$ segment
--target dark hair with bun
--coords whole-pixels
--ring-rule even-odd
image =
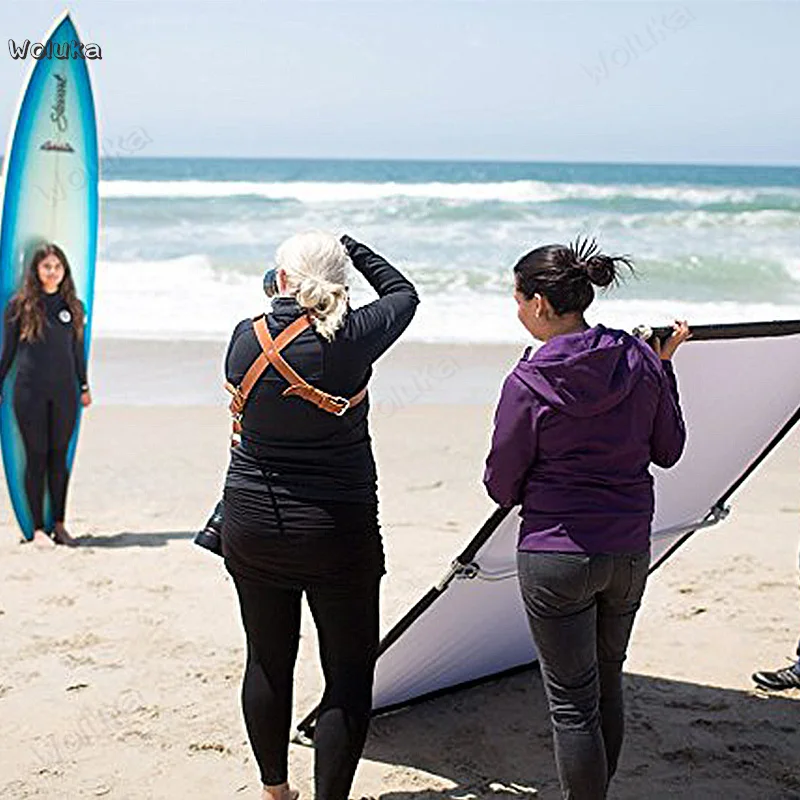
[[[546,297],[557,314],[582,313],[589,307],[595,296],[593,284],[602,288],[618,283],[620,267],[625,266],[633,273],[633,264],[628,256],[609,256],[601,253],[595,239],[578,237],[572,245],[549,245],[536,248],[522,257],[514,267],[516,287],[528,301],[537,293]]]

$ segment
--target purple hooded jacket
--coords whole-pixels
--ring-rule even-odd
[[[503,507],[522,505],[519,550],[600,553],[639,553],[648,550],[654,504],[653,481],[648,469],[650,462],[665,468],[676,464],[682,453],[686,437],[672,364],[659,358],[647,344],[624,332],[597,326],[588,330],[552,338],[531,355],[527,352],[505,381],[496,413],[492,447],[487,459],[484,481],[490,497]]]

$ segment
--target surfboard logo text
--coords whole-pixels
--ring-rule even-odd
[[[9,52],[15,60],[26,59],[29,53],[36,60],[56,58],[62,60],[76,59],[81,58],[91,60],[102,60],[101,46],[93,43],[83,44],[76,40],[69,42],[54,42],[50,41],[45,44],[36,42],[32,44],[28,38],[21,45],[17,45],[13,39],[9,39]]]
[[[54,77],[57,83],[55,104],[54,103],[50,117],[51,121],[54,122],[59,132],[65,132],[68,126],[68,122],[65,115],[66,103],[66,91],[67,81],[65,77],[59,74],[55,74]]]
[[[66,152],[70,153],[74,152],[74,148],[67,142],[54,142],[51,140],[47,140],[41,145],[39,149],[45,151],[62,152]]]

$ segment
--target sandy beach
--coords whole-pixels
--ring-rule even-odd
[[[259,783],[238,707],[244,644],[233,590],[220,561],[190,542],[218,497],[226,463],[228,423],[219,378],[222,343],[167,343],[100,340],[94,351],[93,382],[97,403],[85,417],[68,508],[72,532],[83,539],[81,549],[41,552],[22,545],[4,491],[0,505],[0,798],[257,798]],[[782,667],[800,635],[797,553],[800,530],[800,432],[793,433],[735,497],[730,519],[692,539],[651,577],[627,661],[628,734],[612,798],[800,798],[800,692],[770,696],[754,691],[749,677],[753,669]],[[380,365],[373,389],[373,431],[381,481],[381,514],[389,572],[384,585],[382,615],[385,630],[435,581],[493,508],[479,485],[495,395],[519,347],[398,346]],[[438,699],[374,721],[353,793],[391,800],[418,798],[559,797],[540,677],[534,671]],[[306,613],[296,682],[295,709],[298,720],[315,704],[322,687],[313,628]],[[312,797],[312,750],[293,744],[290,757],[292,777],[304,798]]]

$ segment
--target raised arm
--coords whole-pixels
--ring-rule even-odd
[[[686,442],[686,430],[680,406],[676,377],[670,360],[661,360],[661,389],[652,432],[650,444],[652,462],[660,467],[668,468],[674,465],[681,457]]]
[[[363,244],[346,235],[341,239],[356,269],[362,274],[379,296],[377,300],[350,312],[349,328],[353,335],[364,345],[373,361],[385,352],[406,328],[413,318],[419,299],[413,284],[398,270],[382,257]]]
[[[676,320],[670,337],[663,343],[656,337],[653,344],[656,353],[659,357],[659,371],[660,393],[651,438],[651,459],[657,466],[668,468],[674,465],[682,455],[686,440],[686,431],[680,405],[677,383],[671,360],[678,348],[692,336],[691,331],[686,321]]]

